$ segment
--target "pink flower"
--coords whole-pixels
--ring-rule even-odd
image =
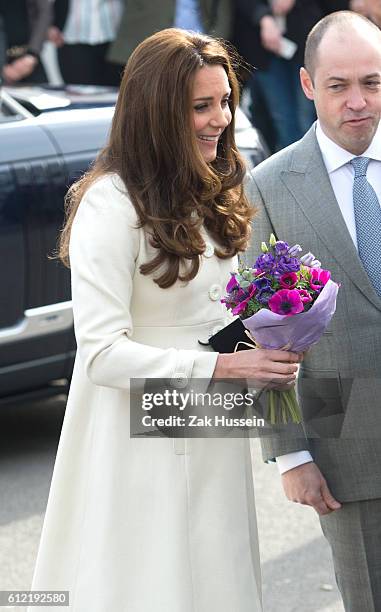
[[[329,271],[318,268],[312,268],[311,271],[310,287],[316,291],[320,291],[326,284],[330,278],[331,275]]]
[[[246,298],[234,307],[231,311],[233,315],[238,315],[244,312],[251,298],[253,297],[257,290],[256,285],[252,284],[249,289],[249,291],[246,295]]]
[[[297,290],[300,296],[302,303],[305,304],[312,302],[312,297],[307,290],[303,289],[299,289]]]
[[[274,294],[271,298],[268,303],[270,310],[278,314],[283,315],[291,316],[299,313],[303,311],[304,309],[300,294],[297,290],[291,290],[281,289]]]
[[[237,282],[234,272],[233,274],[232,272],[231,277],[226,287],[226,291],[229,293],[233,291],[232,290],[239,287],[239,285],[238,280]]]
[[[279,280],[281,287],[285,289],[294,289],[298,281],[298,277],[296,273],[294,272],[290,272],[282,275]]]
[[[247,307],[248,299],[245,300],[237,305],[236,307],[231,310],[233,311],[231,311],[233,315],[238,315],[242,313],[246,308]]]

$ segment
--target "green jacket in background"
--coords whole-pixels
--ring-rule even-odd
[[[124,65],[132,52],[140,42],[155,32],[172,26],[174,21],[176,0],[167,0],[156,3],[151,0],[125,0],[125,6],[118,33],[116,38],[109,50],[108,59],[113,62]],[[231,32],[231,0],[200,0],[200,11],[205,33],[224,38],[229,39]]]

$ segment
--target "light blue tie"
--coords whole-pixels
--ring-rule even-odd
[[[355,173],[353,188],[353,199],[359,256],[373,286],[381,298],[381,208],[376,194],[373,188],[368,181],[366,175],[369,159],[365,157],[357,157],[351,160]]]

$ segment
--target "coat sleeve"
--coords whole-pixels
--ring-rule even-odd
[[[88,377],[94,384],[122,389],[129,388],[129,378],[155,378],[168,379],[172,386],[184,387],[189,377],[211,379],[219,354],[194,350],[162,349],[132,341],[133,324],[130,312],[130,304],[137,257],[143,230],[137,228],[138,219],[134,208],[127,196],[113,184],[112,177],[105,177],[92,185],[82,200],[74,220],[70,242],[70,258],[72,278],[72,291],[74,322],[78,351]]]
[[[69,5],[69,0],[55,0],[53,7],[53,25],[62,31],[64,29],[66,20],[68,15]]]
[[[255,0],[253,3],[253,0],[236,0],[235,5],[236,10],[240,12],[253,26],[258,26],[262,18],[267,15],[272,16],[273,14],[268,0]]]

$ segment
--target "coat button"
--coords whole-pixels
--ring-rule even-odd
[[[210,243],[206,243],[206,246],[203,255],[208,258],[212,257],[214,254],[214,246]]]
[[[212,301],[217,301],[221,296],[221,286],[217,284],[215,284],[211,286],[209,290],[209,296]]]
[[[172,387],[177,388],[182,388],[186,387],[188,382],[188,378],[186,374],[179,372],[175,373],[174,373],[170,380],[170,383]]]

